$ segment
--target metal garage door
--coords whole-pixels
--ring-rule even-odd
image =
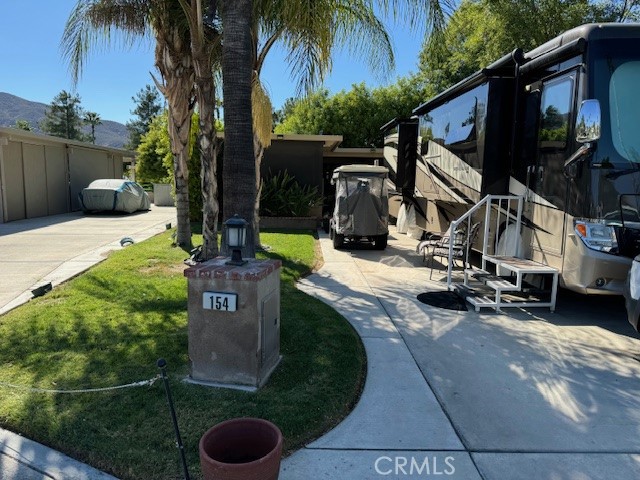
[[[69,148],[70,191],[72,210],[79,210],[81,207],[78,198],[78,194],[94,180],[98,179],[115,178],[122,178],[122,161],[116,162],[112,154],[104,151],[94,150],[78,147]],[[118,170],[116,163],[121,164]]]
[[[9,141],[7,145],[3,146],[2,164],[3,170],[3,199],[4,221],[10,221],[64,213],[69,212],[68,172],[65,157],[64,147],[49,145],[40,145],[13,141]]]

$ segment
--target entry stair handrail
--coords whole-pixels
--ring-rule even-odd
[[[489,246],[493,247],[491,253],[495,254],[498,250],[499,234],[502,226],[502,232],[510,225],[515,225],[515,229],[518,234],[521,230],[522,214],[524,200],[523,196],[507,195],[487,195],[458,219],[451,222],[450,231],[455,233],[466,221],[466,231],[468,236],[472,229],[472,217],[484,208],[482,259],[482,269],[486,270],[486,262],[485,258],[489,253]],[[449,248],[447,279],[447,289],[452,291],[452,273],[454,254],[454,244],[450,241]],[[505,240],[512,243],[510,251],[516,251],[519,235],[509,235]],[[465,258],[469,259],[470,242],[467,242]],[[491,243],[491,225],[495,225],[493,240]],[[496,217],[492,219],[492,213]]]

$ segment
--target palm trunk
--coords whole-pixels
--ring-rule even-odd
[[[264,147],[258,136],[254,134],[254,150],[256,174],[256,196],[254,210],[254,214],[255,234],[254,241],[256,249],[262,248],[260,238],[260,230],[259,226],[260,218],[259,212],[260,208],[260,200],[262,184],[261,173],[261,164],[264,153]]]
[[[217,164],[216,160],[217,154],[215,131],[215,87],[213,73],[212,48],[217,36],[217,32],[208,31],[209,36],[213,35],[214,39],[209,38],[205,33],[203,21],[203,10],[201,0],[193,0],[189,2],[181,1],[181,5],[189,23],[190,39],[195,76],[195,89],[199,112],[199,130],[198,143],[201,161],[201,191],[203,202],[203,216],[202,220],[203,242],[200,260],[208,260],[218,256],[217,229],[217,223],[219,208],[217,193]],[[216,10],[217,6],[215,2],[211,2],[207,9],[213,14]]]
[[[199,110],[199,123],[200,131],[198,139],[201,159],[201,187],[203,198],[203,237],[202,260],[208,260],[218,256],[217,229],[217,219],[219,211],[219,206],[217,197],[216,146],[214,117],[215,95],[212,68],[208,53],[204,52],[204,57],[194,57],[194,65],[196,73],[196,94]]]
[[[222,60],[223,78],[225,141],[223,168],[224,202],[223,200],[224,221],[237,213],[249,223],[246,246],[243,250],[243,256],[247,258],[255,258],[255,234],[256,226],[254,217],[256,197],[256,166],[253,145],[253,136],[251,98],[253,50],[252,45],[252,0],[237,0],[223,3],[222,18],[224,27]],[[223,252],[228,253],[226,246],[223,241]]]
[[[156,43],[156,65],[162,76],[164,84],[160,85],[156,82],[159,89],[164,95],[167,101],[168,109],[168,129],[173,157],[177,218],[177,227],[176,244],[185,249],[190,250],[192,246],[189,213],[188,168],[190,131],[193,111],[193,104],[192,100],[194,76],[189,48],[189,44],[176,29],[166,32],[167,38]]]

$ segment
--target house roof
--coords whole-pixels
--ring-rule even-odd
[[[6,138],[10,141],[15,141],[45,143],[66,145],[110,152],[125,157],[136,157],[136,152],[128,150],[111,147],[97,145],[80,141],[57,137],[9,127],[0,127],[0,138]]]
[[[334,151],[339,146],[343,139],[343,135],[319,135],[297,134],[272,134],[271,140],[309,142],[323,142],[323,149],[324,153]]]

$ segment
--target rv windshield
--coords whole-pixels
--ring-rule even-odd
[[[583,202],[586,208],[584,213],[593,218],[600,219],[608,224],[640,224],[640,168],[640,97],[637,92],[640,81],[640,41],[632,38],[623,38],[597,42],[592,45],[590,68],[593,82],[589,97],[599,99],[602,113],[601,137],[597,142],[591,161],[588,178],[582,186],[587,196]]]
[[[621,64],[611,74],[609,85],[609,113],[611,125],[612,142],[617,153],[627,160],[634,163],[640,163],[640,138],[638,134],[640,110],[640,96],[637,91],[640,80],[640,61],[630,61]]]
[[[635,39],[616,39],[599,42],[593,45],[591,56],[591,70],[593,90],[590,96],[600,101],[602,116],[602,136],[598,143],[597,160],[593,166],[597,168],[626,170],[640,167],[640,110],[640,97],[637,92],[640,84],[640,41]]]

